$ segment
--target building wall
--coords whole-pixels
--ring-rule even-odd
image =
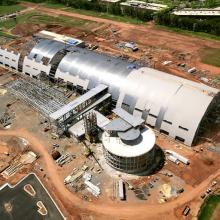
[[[73,84],[73,86],[79,86],[83,88],[85,90],[87,90],[89,82],[89,80],[87,79],[81,79],[78,75],[74,76],[76,75],[71,75],[70,73],[66,72],[65,73],[61,71],[58,69],[55,76],[56,79],[61,79],[65,82],[68,82]]]
[[[17,54],[12,51],[7,51],[9,50],[0,48],[0,64],[2,64],[6,66],[10,67],[17,70],[18,68],[18,63],[19,61],[20,55],[19,53]]]
[[[121,107],[126,109],[132,114],[142,116],[146,119],[146,124],[150,125],[157,130],[183,142],[188,145],[191,146],[202,119],[219,90],[212,88],[201,83],[194,82],[146,67],[140,68],[137,66],[130,68],[131,64],[128,61],[79,48],[71,48],[71,50],[60,62],[54,78],[56,78],[71,83],[75,86],[80,86],[85,90],[93,88],[101,83],[107,85],[114,100],[117,101],[117,107]],[[46,66],[39,62],[25,58],[23,72],[36,76],[43,70],[48,75],[51,66]],[[37,45],[35,50],[36,54],[39,48],[39,54],[43,54],[42,50],[48,51],[47,53],[55,55],[56,50],[53,43],[49,44],[54,48],[49,47],[47,42],[41,42],[42,48]],[[53,53],[49,53],[52,49]]]
[[[135,115],[143,115],[143,112],[147,112],[146,123],[159,131],[168,135],[173,138],[183,142],[191,147],[200,123],[214,97],[219,91],[216,89],[178,77],[174,76],[149,68],[144,67],[133,71],[127,78],[127,81],[121,86],[120,95],[117,103],[117,107],[123,107],[123,102],[127,94],[136,98],[135,110],[131,113]]]
[[[129,173],[138,173],[149,170],[152,166],[155,159],[155,149],[154,147],[151,151],[139,156],[135,157],[122,157],[115,155],[111,153],[104,147],[103,148],[104,156],[106,160],[107,163],[112,167],[118,170]]]
[[[47,76],[48,74],[49,76],[50,68],[51,70],[51,65],[44,65],[43,62],[38,62],[34,59],[30,59],[26,56],[25,56],[23,64],[23,72],[24,74],[36,77],[38,77],[41,72],[45,72]]]

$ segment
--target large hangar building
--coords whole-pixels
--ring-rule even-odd
[[[57,41],[46,39],[41,39],[35,46],[30,53],[21,60],[20,55],[0,48],[0,63],[21,71],[25,74],[38,79],[42,74],[47,76],[57,82],[65,82],[76,89],[84,92],[92,89],[101,84],[108,86],[108,90],[117,108],[122,108],[134,116],[139,116],[144,120],[146,124],[163,133],[190,146],[193,144],[201,122],[207,113],[215,103],[215,100],[219,98],[219,90],[210,87],[204,84],[191,81],[178,77],[147,67],[141,67],[124,59],[109,56],[75,46],[65,44]],[[23,62],[22,68],[18,68],[21,62]]]

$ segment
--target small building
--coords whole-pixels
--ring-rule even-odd
[[[130,114],[126,111],[120,108],[113,109],[113,111],[118,117],[105,126],[104,129],[105,131],[102,136],[103,149],[105,158],[107,163],[113,168],[124,172],[131,173],[140,173],[147,170],[151,168],[155,157],[155,152],[154,148],[155,142],[155,135],[151,128],[145,128],[141,129],[141,125],[145,122],[141,117],[136,117]]]
[[[132,1],[128,1],[120,3],[120,4],[122,8],[124,7],[128,7],[140,9],[145,10],[154,11],[156,12],[167,8],[168,6],[163,4],[149,3],[142,1],[130,0]]]
[[[175,15],[181,16],[185,16],[204,17],[208,16],[215,17],[217,16],[218,18],[220,15],[220,9],[214,9],[202,8],[200,9],[188,9],[176,10],[172,13]]]

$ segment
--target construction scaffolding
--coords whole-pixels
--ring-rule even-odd
[[[56,111],[66,104],[65,103],[66,99],[64,94],[60,91],[54,88],[49,86],[41,81],[37,81],[28,77],[24,77],[26,78],[21,78],[12,82],[7,85],[7,88],[15,95],[19,98],[22,99],[38,111],[43,115],[47,117],[50,114]]]
[[[108,92],[108,86],[100,84],[96,87],[90,90],[86,93],[81,96],[76,98],[76,99],[49,115],[51,124],[51,127],[54,133],[61,135],[65,132],[67,132],[70,127],[75,124],[79,121],[82,120],[84,115],[91,110],[102,104],[104,105],[105,102],[109,102],[111,98],[111,96]]]
[[[96,142],[98,138],[98,134],[97,119],[96,114],[94,112],[90,112],[87,114],[85,114],[83,118],[85,130],[85,136],[91,143]]]

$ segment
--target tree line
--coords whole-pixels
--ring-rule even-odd
[[[9,5],[13,5],[17,3],[17,0],[0,0],[0,5],[5,6]]]

